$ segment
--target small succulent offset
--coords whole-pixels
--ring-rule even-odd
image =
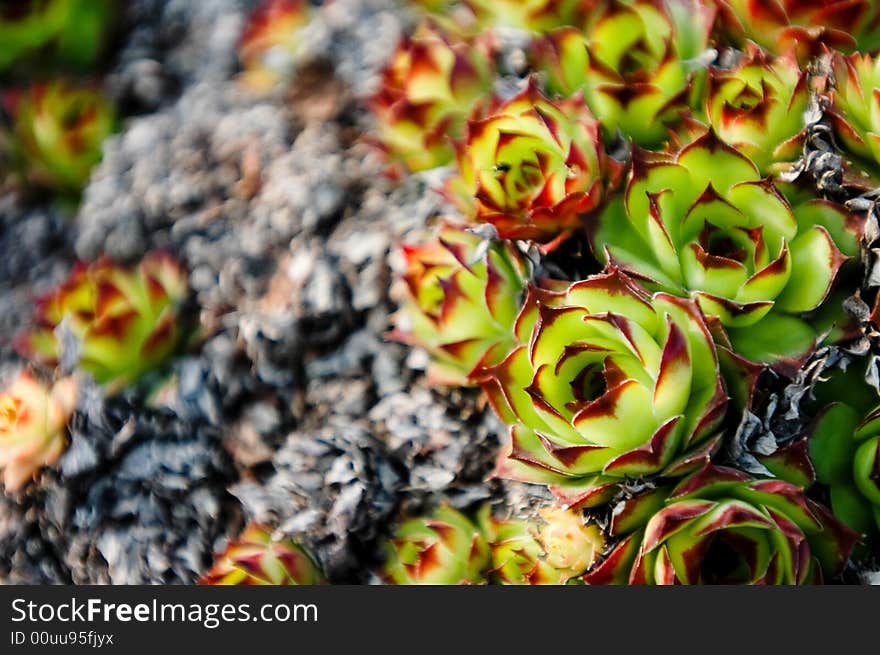
[[[31,374],[25,370],[0,396],[0,468],[6,493],[14,493],[24,486],[42,466],[54,464],[66,447],[66,426],[76,403],[77,389],[75,381],[70,377],[62,379],[48,386],[41,383]]]
[[[430,516],[410,519],[401,524],[387,544],[387,560],[383,568],[383,576],[389,584],[404,585],[437,585],[480,584],[486,582],[486,575],[491,563],[489,545],[482,530],[465,515],[449,506],[443,504]]]
[[[638,0],[627,2],[616,0],[598,0],[582,30],[575,27],[562,28],[551,33],[542,41],[536,42],[534,55],[537,67],[545,73],[551,90],[565,97],[582,90],[587,103],[610,135],[619,129],[638,144],[647,147],[659,146],[669,138],[669,126],[675,124],[698,100],[705,72],[704,54],[707,50],[715,13],[710,4],[691,0]]]
[[[203,585],[224,585],[295,586],[324,584],[324,579],[319,567],[311,555],[293,539],[274,539],[270,528],[251,522],[239,537],[229,543],[223,553],[217,556],[211,568],[198,582]]]
[[[58,289],[37,301],[36,328],[19,336],[17,345],[22,356],[53,367],[63,361],[74,363],[112,391],[118,390],[161,364],[176,349],[181,337],[178,311],[187,295],[187,275],[179,263],[166,252],[157,251],[146,255],[137,267],[123,267],[103,258],[89,265],[78,264],[69,277]]]
[[[246,85],[258,91],[265,91],[290,78],[301,39],[300,30],[310,22],[312,15],[312,6],[308,0],[264,0],[250,16],[239,44],[239,56],[244,70],[243,80]]]
[[[402,277],[405,294],[401,309],[395,317],[396,328],[391,336],[396,339],[425,349],[433,358],[428,377],[436,383],[455,385],[475,384],[487,368],[500,362],[514,345],[513,325],[522,303],[529,271],[525,261],[511,243],[487,241],[461,227],[444,223],[433,240],[425,245],[403,247],[407,268]]]
[[[719,7],[720,22],[726,33],[736,42],[742,43],[749,38],[771,52],[779,54],[794,50],[802,61],[821,52],[822,45],[849,52],[856,48],[864,51],[877,49],[880,45],[880,14],[876,0],[714,0]]]
[[[479,221],[491,223],[502,238],[534,240],[546,244],[554,244],[583,225],[584,215],[596,210],[606,198],[606,188],[614,185],[620,176],[622,166],[605,154],[599,134],[599,124],[579,96],[554,103],[543,96],[532,79],[524,91],[499,106],[486,118],[469,122],[465,139],[457,145],[460,176],[451,180],[448,189],[450,197],[460,205],[465,214]]]
[[[875,540],[880,532],[880,408],[875,408],[865,416],[845,401],[834,403],[824,409],[815,422],[809,441],[810,453],[818,481],[830,487],[831,507],[835,515],[852,528]]]
[[[620,540],[606,558],[583,577],[588,584],[779,584],[794,585],[815,583],[840,572],[859,536],[830,514],[826,509],[806,497],[802,489],[785,481],[754,479],[735,469],[707,465],[672,489],[659,488],[623,501],[613,510],[609,532]]]
[[[679,476],[699,467],[718,446],[716,430],[725,411],[727,398],[719,370],[715,347],[702,316],[692,302],[661,293],[650,296],[632,280],[615,268],[555,292],[533,288],[516,325],[521,344],[494,370],[483,385],[496,412],[511,428],[511,445],[498,461],[496,476],[547,485],[568,506],[591,506],[607,501],[625,479],[652,474]]]
[[[0,42],[3,46],[0,50],[0,71],[23,62],[30,64],[59,64],[66,67],[82,67],[92,64],[105,45],[105,37],[115,12],[113,0],[18,0],[0,4]]]
[[[828,295],[846,257],[858,255],[858,238],[850,230],[849,214],[834,204],[815,199],[793,209],[769,179],[762,179],[753,162],[709,131],[671,158],[635,162],[624,197],[611,204],[597,223],[592,239],[595,254],[645,281],[650,288],[693,298],[707,316],[717,317],[727,330],[736,352],[759,362],[799,356],[813,346],[818,335],[799,315],[817,309]]]
[[[832,105],[828,113],[841,144],[850,155],[858,159],[864,168],[871,173],[876,181],[880,173],[880,95],[876,92],[880,85],[880,57],[857,53],[847,56],[834,52],[830,58],[835,88],[830,92]]]
[[[772,165],[795,160],[801,155],[804,132],[804,114],[810,100],[806,71],[801,70],[793,55],[772,57],[753,44],[748,44],[743,59],[732,69],[710,68],[706,107],[706,117],[709,124],[720,138],[751,159],[763,174],[770,173]]]
[[[64,80],[35,85],[23,91],[7,94],[6,99],[13,121],[10,140],[14,159],[24,178],[29,184],[69,193],[78,193],[88,180],[92,169],[101,159],[103,141],[114,129],[115,113],[108,101],[95,88],[76,86]]]
[[[405,38],[398,47],[384,73],[380,89],[370,102],[377,123],[376,143],[394,161],[401,162],[411,173],[449,164],[455,158],[451,139],[461,137],[466,120],[491,92],[491,68],[475,44],[464,41],[457,41],[424,24],[412,36]]]
[[[549,507],[541,510],[541,520],[500,519],[493,517],[483,517],[483,526],[490,544],[492,563],[490,579],[493,583],[512,585],[562,585],[585,572],[593,564],[604,545],[604,536],[596,524],[586,525],[580,512]]]

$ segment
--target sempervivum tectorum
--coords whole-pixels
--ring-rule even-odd
[[[590,584],[782,584],[791,585],[815,583],[841,572],[858,537],[820,505],[806,498],[802,489],[785,481],[755,479],[737,470],[708,465],[671,489],[655,489],[623,501],[613,509],[609,530],[612,536],[621,539],[612,551],[583,578]]]
[[[113,109],[105,98],[95,88],[77,86],[62,80],[35,85],[22,92],[8,93],[5,98],[13,121],[11,133],[13,157],[26,181],[35,185],[72,193],[79,192],[88,179],[92,169],[101,159],[103,141],[112,132],[115,120]]]
[[[250,15],[239,44],[239,56],[244,69],[243,80],[247,85],[256,90],[266,90],[290,77],[300,40],[299,31],[310,21],[312,10],[309,0],[266,0]]]
[[[434,240],[423,245],[403,247],[407,268],[402,277],[406,294],[401,310],[396,316],[396,328],[392,336],[397,339],[426,349],[434,359],[428,375],[436,382],[455,385],[466,385],[478,380],[486,367],[499,363],[514,345],[513,324],[520,309],[529,272],[526,263],[512,244],[502,241],[488,242],[462,228],[444,224]]]
[[[493,224],[502,238],[535,240],[544,243],[557,241],[583,225],[584,215],[597,209],[605,199],[605,188],[619,179],[621,166],[605,154],[599,134],[599,124],[579,96],[556,102],[546,99],[532,80],[526,89],[494,110],[489,117],[469,122],[465,139],[457,145],[460,176],[450,181],[448,189],[453,200],[459,203],[466,215]]]
[[[462,41],[456,42],[432,28],[422,26],[414,35],[405,39],[399,46],[384,72],[381,87],[370,103],[377,122],[376,142],[393,160],[398,161],[411,171],[419,171],[450,163],[455,156],[450,138],[460,137],[466,120],[479,101],[491,91],[491,71],[485,59],[473,45]]]
[[[711,131],[683,149],[671,160],[636,161],[624,198],[616,200],[600,217],[592,239],[595,253],[644,280],[650,288],[693,297],[706,315],[717,317],[726,328],[737,352],[753,360],[770,361],[802,355],[815,343],[816,332],[797,315],[817,309],[829,293],[839,269],[848,256],[858,255],[857,235],[847,232],[851,217],[838,206],[816,199],[793,209],[768,178],[763,180],[751,160],[719,140]],[[761,328],[752,329],[761,320]]]
[[[496,476],[546,484],[567,504],[594,505],[607,499],[624,479],[652,474],[681,475],[699,466],[719,444],[714,432],[724,413],[727,400],[712,339],[694,303],[662,293],[652,297],[621,272],[613,270],[554,292],[533,289],[516,325],[521,342],[483,384],[500,418],[511,426],[511,445],[498,462]]]
[[[400,525],[387,545],[387,560],[383,569],[383,576],[388,583],[400,585],[447,585],[484,583],[490,564],[489,545],[481,529],[465,515],[449,506],[443,504],[431,516],[409,519]]]
[[[117,390],[161,364],[178,345],[181,335],[179,310],[188,293],[186,272],[174,258],[161,250],[146,255],[137,267],[118,266],[105,257],[89,265],[77,264],[70,276],[57,290],[39,299],[35,319],[35,328],[19,336],[16,346],[24,356],[49,366],[74,364],[112,390]]]
[[[706,118],[719,137],[750,158],[763,173],[768,173],[772,164],[796,160],[801,154],[804,126],[803,115],[811,98],[805,76],[793,55],[770,57],[764,51],[750,43],[747,47],[745,57],[732,69],[710,68],[706,110]]]
[[[114,12],[114,2],[110,0],[22,0],[18,2],[5,2],[0,5],[0,43],[4,44],[0,52],[0,70],[24,62],[30,65],[52,64],[66,67],[90,65],[106,44],[105,36]]]
[[[841,402],[836,402],[825,408],[816,420],[809,439],[810,454],[818,481],[830,488],[831,507],[835,515],[852,528],[874,540],[880,532],[880,408],[876,408],[866,416],[848,404],[848,398]]]
[[[592,565],[604,545],[604,537],[596,524],[586,525],[580,511],[548,508],[541,511],[541,519],[530,520],[484,517],[483,523],[492,554],[492,570],[490,576],[492,582],[509,585],[561,585],[582,574]]]
[[[76,385],[72,378],[65,378],[49,386],[43,385],[25,370],[0,396],[0,467],[4,488],[7,493],[15,493],[36,474],[42,466],[53,464],[64,450],[67,442],[66,427],[76,402]]]
[[[322,574],[311,555],[293,539],[273,539],[271,529],[251,522],[239,537],[229,542],[224,551],[216,557],[212,568],[198,581],[203,585],[269,585],[280,586],[303,585],[317,585],[323,582]]]
[[[727,34],[740,42],[749,38],[777,55],[794,49],[802,61],[820,52],[823,45],[847,51],[857,49],[862,51],[873,50],[880,47],[880,14],[876,0],[714,0],[720,11],[720,22]]]
[[[637,143],[647,147],[659,146],[669,135],[668,129],[698,98],[701,85],[701,57],[708,46],[715,12],[709,5],[698,1],[677,1],[638,0],[631,2],[605,0],[597,3],[583,30],[572,27],[556,30],[535,45],[536,65],[546,73],[551,90],[566,96],[580,90],[605,129],[613,133],[618,128]]]
[[[857,53],[847,56],[834,52],[830,57],[833,76],[832,104],[829,115],[841,144],[847,153],[860,161],[875,178],[880,174],[880,96],[877,91],[880,86],[880,57]]]

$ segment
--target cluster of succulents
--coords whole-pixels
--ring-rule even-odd
[[[864,272],[878,214],[874,204],[880,171],[880,76],[880,11],[872,2],[685,0],[585,2],[412,2],[438,43],[455,43],[461,62],[497,56],[507,30],[525,33],[528,67],[523,77],[499,79],[481,94],[454,94],[456,68],[391,64],[378,100],[393,92],[401,105],[433,92],[457,118],[444,144],[457,155],[432,162],[445,169],[439,189],[455,208],[423,243],[405,245],[399,311],[392,337],[428,352],[436,380],[451,386],[477,385],[510,434],[498,457],[495,477],[546,486],[578,528],[595,530],[595,539],[572,537],[580,552],[555,559],[536,526],[520,519],[498,520],[483,511],[473,520],[445,506],[432,516],[405,520],[389,542],[385,579],[398,584],[496,582],[618,584],[809,584],[833,579],[877,553],[880,524],[880,397],[851,359],[839,365],[864,388],[854,395],[846,384],[808,382],[788,409],[800,425],[784,449],[756,446],[753,468],[740,466],[738,434],[769,391],[770,380],[789,380],[864,336],[873,319],[853,314],[853,303],[877,288]],[[405,149],[386,135],[405,128],[408,143],[438,144],[437,121],[409,111],[406,119],[376,110],[374,139],[391,162],[406,160]],[[472,67],[462,67],[462,84],[474,92]]]

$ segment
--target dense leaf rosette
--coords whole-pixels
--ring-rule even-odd
[[[752,44],[748,44],[745,57],[731,70],[710,68],[706,113],[707,120],[718,136],[751,159],[764,174],[768,173],[773,163],[793,161],[801,155],[804,126],[803,115],[809,103],[810,95],[806,80],[806,72],[801,70],[794,56],[771,57]]]
[[[613,511],[609,532],[621,540],[604,560],[583,577],[590,584],[806,584],[819,582],[842,571],[858,536],[832,516],[828,510],[807,498],[801,488],[784,481],[753,479],[738,470],[708,465],[670,490],[660,488],[621,502]]]
[[[842,145],[850,154],[859,160],[876,177],[880,172],[880,56],[876,57],[857,53],[847,56],[833,52],[831,59],[834,83],[831,93],[832,105],[829,115]]]
[[[66,67],[80,67],[92,64],[105,45],[106,33],[114,13],[113,0],[18,0],[0,3],[0,71],[14,64],[43,65],[60,65]]]
[[[462,228],[447,224],[442,227],[434,240],[424,245],[403,247],[407,268],[402,277],[406,295],[400,311],[395,317],[394,338],[426,349],[434,359],[429,374],[434,382],[455,385],[466,385],[479,379],[485,368],[499,363],[514,345],[513,324],[522,305],[528,271],[526,263],[512,244],[505,242],[488,242]]]
[[[453,40],[436,30],[423,26],[412,36],[406,38],[398,47],[384,73],[380,89],[370,102],[377,124],[376,142],[394,160],[399,161],[411,171],[418,171],[448,164],[454,159],[454,152],[451,139],[461,137],[466,120],[483,98],[488,98],[491,90],[491,68],[477,47],[467,42]]]
[[[490,544],[492,559],[491,580],[500,584],[517,585],[560,585],[585,572],[593,563],[604,544],[604,538],[597,525],[585,525],[580,512],[547,507],[541,513],[542,519],[533,521],[512,519],[505,520],[491,517],[484,521],[484,529]]]
[[[308,0],[266,0],[250,15],[239,44],[239,56],[244,70],[243,79],[247,85],[257,90],[267,90],[290,77],[301,41],[300,30],[310,22],[313,8]]]
[[[608,131],[620,130],[639,144],[648,147],[658,146],[669,137],[668,126],[679,120],[688,107],[696,103],[704,74],[701,58],[708,45],[715,12],[709,5],[695,1],[673,1],[637,0],[630,2],[607,0],[597,2],[583,30],[571,27],[557,30],[535,45],[536,66],[547,74],[549,89],[566,97],[581,90],[590,108]]]
[[[79,192],[87,181],[94,165],[101,160],[103,140],[114,130],[115,112],[106,99],[95,89],[88,87],[78,87],[62,80],[33,86],[22,92],[7,95],[7,103],[13,116],[12,139],[13,154],[26,180],[32,184],[72,193]]]
[[[685,147],[671,160],[636,161],[624,198],[613,202],[599,219],[593,238],[594,253],[644,280],[652,288],[694,298],[705,314],[718,318],[728,331],[736,351],[744,356],[765,362],[803,354],[817,339],[814,330],[796,315],[817,309],[829,293],[845,258],[859,254],[857,237],[846,230],[850,216],[832,203],[814,199],[793,209],[769,179],[762,179],[751,160],[720,141],[711,131]]]
[[[323,577],[318,566],[310,554],[293,539],[275,540],[269,528],[251,522],[238,538],[229,542],[223,553],[217,556],[211,568],[198,582],[203,585],[264,585],[283,586],[316,585],[323,583]]]
[[[485,583],[486,573],[491,563],[489,547],[485,536],[477,525],[461,513],[451,507],[444,505],[437,509],[431,516],[409,519],[399,526],[387,547],[387,560],[383,570],[384,577],[390,584],[405,585],[444,585]]]
[[[450,181],[450,195],[459,202],[466,215],[493,224],[502,238],[535,240],[541,242],[550,242],[580,227],[586,214],[596,210],[605,199],[606,186],[613,185],[620,174],[620,166],[605,154],[600,140],[598,123],[579,96],[555,103],[544,97],[533,82],[523,92],[499,106],[493,114],[481,120],[469,122],[466,137],[459,145],[458,158],[460,177]]]
[[[819,53],[823,45],[846,51],[858,50],[873,50],[880,47],[880,11],[876,0],[715,0],[720,9],[720,21],[728,34],[741,42],[746,39],[751,39],[770,51],[780,55],[794,49],[801,62]]]
[[[662,293],[651,296],[616,269],[556,291],[532,290],[516,328],[522,343],[493,372],[483,385],[495,410],[511,427],[511,444],[497,464],[497,476],[551,485],[551,490],[568,503],[590,505],[604,501],[622,479],[652,474],[681,475],[701,464],[719,443],[713,435],[723,415],[727,400],[712,339],[694,303]]]
[[[880,528],[880,408],[876,408],[866,416],[847,404],[848,398],[842,402],[836,402],[827,407],[816,420],[810,439],[810,452],[818,481],[830,487],[831,505],[834,514],[852,528],[863,534],[876,537]]]
[[[23,372],[0,396],[0,467],[3,473],[3,482],[6,492],[13,493],[22,487],[41,467],[54,463],[66,447],[66,426],[76,403],[76,384],[72,378],[65,378],[48,387],[43,385],[27,372]]]
[[[119,266],[105,258],[89,265],[78,264],[69,277],[57,290],[37,300],[36,328],[19,336],[17,347],[24,356],[48,365],[57,365],[59,361],[76,362],[79,368],[93,375],[98,382],[116,390],[161,364],[177,346],[181,336],[178,310],[187,294],[187,275],[178,262],[165,252],[153,252],[145,257],[135,269]]]

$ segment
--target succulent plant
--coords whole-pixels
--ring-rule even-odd
[[[764,175],[771,172],[771,164],[795,160],[801,155],[804,133],[804,114],[810,100],[805,71],[801,70],[794,56],[771,57],[759,48],[750,43],[742,60],[732,69],[710,68],[706,108],[707,122],[722,140],[750,158]]]
[[[880,14],[875,0],[714,0],[719,8],[720,22],[728,34],[740,43],[749,38],[773,53],[780,54],[794,50],[802,61],[820,52],[822,45],[846,51],[857,49],[864,51],[877,49],[880,45]]]
[[[56,65],[67,67],[82,67],[92,64],[105,45],[105,37],[115,11],[114,0],[19,0],[15,2],[5,2],[0,5],[0,43],[4,44],[0,52],[0,71],[23,62]]]
[[[87,181],[94,165],[101,160],[103,140],[114,130],[115,113],[108,101],[94,88],[74,85],[63,80],[34,85],[23,91],[6,94],[6,102],[14,119],[10,135],[13,157],[27,182],[35,185],[70,193],[78,193]]]
[[[243,80],[247,86],[259,91],[268,90],[281,82],[288,80],[294,67],[297,50],[301,42],[300,30],[310,22],[312,15],[312,6],[308,0],[265,0],[251,13],[239,43],[239,56],[244,70]]]
[[[548,507],[541,511],[541,520],[500,519],[489,516],[485,521],[484,526],[492,553],[491,581],[511,585],[561,585],[582,574],[592,565],[604,544],[604,537],[596,524],[586,525],[579,511]]]
[[[103,258],[89,265],[77,264],[70,276],[58,289],[38,300],[34,329],[18,336],[17,347],[24,357],[53,367],[61,362],[73,363],[113,391],[132,382],[148,371],[160,365],[174,350],[182,336],[178,311],[187,294],[187,275],[178,262],[166,252],[154,251],[143,258],[137,268],[123,267]]]
[[[313,557],[295,540],[289,539],[278,540],[273,537],[270,528],[251,522],[238,538],[229,542],[223,553],[217,556],[211,568],[199,581],[201,585],[262,585],[285,586],[316,585],[323,583],[323,576]]]
[[[667,140],[670,126],[678,121],[690,106],[694,106],[700,96],[704,75],[703,53],[707,50],[715,13],[711,5],[695,0],[636,0],[632,1],[598,0],[583,30],[573,27],[557,29],[534,45],[536,66],[546,74],[549,89],[565,97],[582,90],[587,103],[607,131],[612,133],[618,129],[642,146],[655,147]]]
[[[416,5],[427,12],[447,29],[471,34],[500,29],[510,29],[536,33],[543,33],[551,29],[567,25],[579,25],[583,20],[588,3],[579,0],[411,0],[410,4]]]
[[[584,215],[596,210],[606,198],[606,187],[614,185],[620,176],[621,165],[605,155],[599,135],[599,125],[579,96],[554,103],[542,95],[533,80],[526,89],[500,106],[487,118],[469,122],[466,137],[458,146],[459,176],[451,180],[448,186],[449,196],[458,203],[466,215],[493,225],[502,238],[527,239],[554,244],[583,225]]]
[[[0,468],[3,474],[3,484],[7,493],[17,492],[42,466],[54,464],[67,445],[66,426],[75,406],[77,393],[76,384],[72,378],[64,378],[48,386],[42,384],[25,370],[9,387],[0,394]]]
[[[858,240],[847,212],[832,203],[814,199],[793,209],[769,179],[762,179],[752,161],[709,132],[679,151],[672,159],[636,160],[624,197],[611,204],[598,220],[592,240],[595,254],[645,281],[651,288],[693,298],[707,316],[716,317],[726,327],[736,352],[755,361],[772,361],[800,355],[812,347],[817,337],[815,330],[798,315],[818,309],[827,296],[846,257],[858,255]]]
[[[589,506],[607,501],[624,479],[653,474],[679,476],[699,466],[715,450],[719,442],[714,433],[724,413],[727,400],[712,339],[695,303],[659,292],[652,297],[618,269],[577,282],[558,292],[532,288],[516,326],[520,343],[482,384],[495,411],[511,427],[511,444],[498,461],[496,476],[547,485],[566,505]]]
[[[486,573],[491,563],[489,547],[485,536],[480,528],[462,513],[447,505],[441,505],[431,516],[409,519],[400,525],[387,545],[387,559],[382,573],[388,583],[400,585],[436,585],[478,584],[486,582]]]
[[[398,161],[411,171],[420,171],[448,164],[455,158],[451,139],[461,137],[466,120],[491,90],[491,68],[476,46],[464,41],[457,41],[423,24],[415,34],[402,40],[384,72],[381,87],[370,103],[377,122],[376,142],[393,160]]]
[[[620,540],[605,559],[583,577],[588,584],[811,584],[841,572],[858,537],[820,505],[807,498],[801,488],[785,481],[754,479],[735,469],[708,465],[671,489],[655,489],[622,501],[613,511],[609,532]]]
[[[880,57],[857,53],[847,56],[834,52],[830,58],[835,88],[830,92],[832,105],[828,114],[844,149],[876,177],[880,174],[880,98],[876,91],[880,84]]]
[[[463,228],[444,223],[433,241],[423,245],[404,247],[403,252],[407,265],[402,281],[406,296],[395,319],[396,327],[391,337],[428,350],[433,360],[428,376],[437,383],[456,385],[472,384],[480,378],[486,368],[500,362],[514,345],[513,325],[522,303],[528,271],[527,264],[512,244],[502,241],[488,242]]]
[[[810,453],[817,480],[830,488],[831,507],[835,515],[852,528],[875,539],[880,529],[880,408],[875,408],[866,415],[849,404],[849,398],[840,393],[841,401],[834,402],[825,408],[816,419],[809,439]]]

